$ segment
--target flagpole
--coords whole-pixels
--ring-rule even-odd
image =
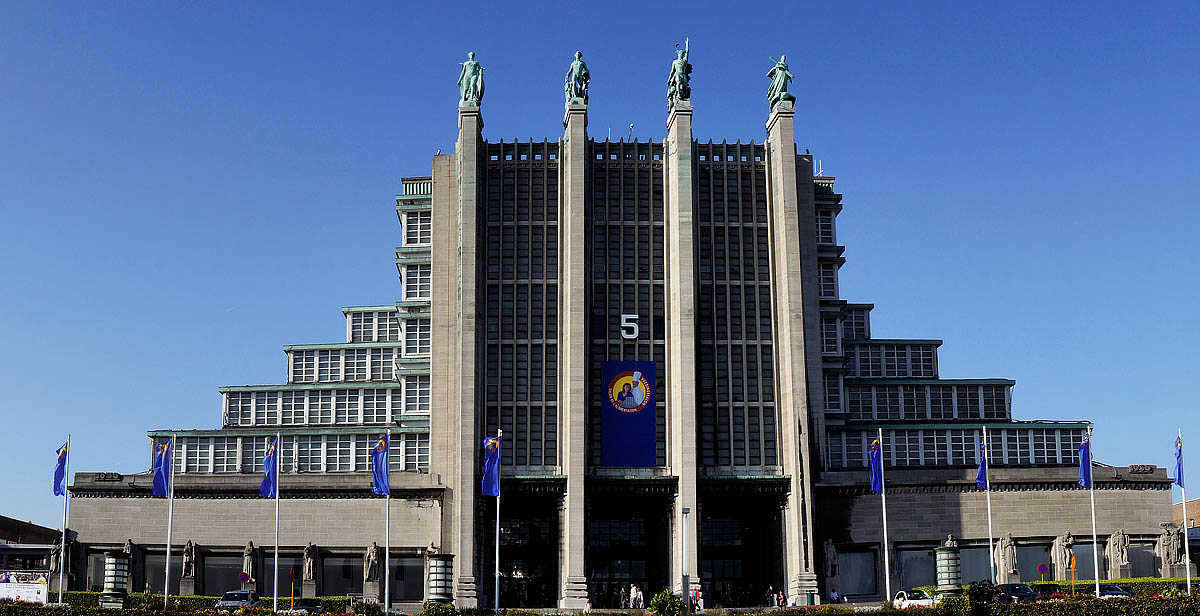
[[[174,462],[176,445],[176,436],[172,435],[169,446],[170,459],[169,461],[170,467],[168,497],[168,526],[166,542],[166,551],[164,581],[164,610],[168,608],[171,553],[171,540],[173,524],[173,504],[175,481],[174,483],[175,466]]]
[[[500,549],[500,475],[502,466],[500,452],[498,449],[496,464],[497,485],[496,508],[495,543],[495,568],[494,572],[495,606],[495,612],[499,615],[500,603],[499,599],[500,585],[500,563],[499,559]],[[500,447],[502,447],[502,429],[498,429],[497,436]]]
[[[1178,434],[1179,442],[1179,482],[1181,490],[1184,536],[1185,558],[1185,571],[1187,594],[1191,596],[1191,582],[1190,569],[1191,565],[1189,540],[1188,533],[1188,524],[1186,490],[1183,484],[1183,472],[1182,431],[1180,425]]]
[[[886,592],[885,601],[891,601],[890,568],[888,548],[889,548],[887,527],[886,486],[884,475],[884,469],[883,448],[884,444],[882,430],[881,426],[878,430],[878,435],[880,446],[880,478],[883,530],[883,563],[884,565],[883,574]]]
[[[274,446],[273,457],[275,480],[275,541],[273,574],[274,586],[274,598],[273,611],[278,613],[279,587],[279,522],[280,500],[280,476],[279,478],[281,452],[279,448],[281,437],[281,433],[277,432],[277,436]]]
[[[387,436],[387,453],[388,467],[383,471],[389,475],[389,484],[387,492],[385,496],[385,577],[384,600],[384,614],[389,613],[390,607],[390,442],[391,432],[389,428],[386,432]]]
[[[1088,431],[1088,463],[1089,491],[1091,506],[1091,515],[1093,535],[1093,556],[1094,566],[1095,588],[1096,596],[1100,597],[1100,579],[1102,574],[1099,567],[1098,537],[1097,532],[1094,493],[1094,477],[1092,477],[1093,463],[1094,457],[1090,438],[1092,434],[1092,428],[1089,424]]]
[[[62,533],[59,561],[58,565],[59,569],[58,602],[65,603],[64,594],[64,576],[67,560],[67,529],[69,521],[69,490],[64,489]],[[70,438],[70,434],[67,434],[66,457],[64,468],[64,485],[69,485],[70,478],[69,471],[69,462],[71,453]]]
[[[984,459],[985,477],[985,491],[987,506],[989,545],[989,564],[991,569],[992,581],[994,585],[997,581],[996,572],[994,539],[992,521],[992,511],[990,497],[990,446],[988,439],[986,426],[982,426],[983,434],[984,450],[982,453]]]

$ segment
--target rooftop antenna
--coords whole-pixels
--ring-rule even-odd
[[[823,165],[821,159],[819,159],[818,162],[818,166],[819,168],[816,174],[816,176],[822,176],[823,172]]]
[[[629,126],[629,131],[628,135],[627,140],[632,140],[632,133],[634,129],[634,123],[630,123]]]
[[[609,125],[608,129],[608,133],[607,140],[611,141],[611,125]]]

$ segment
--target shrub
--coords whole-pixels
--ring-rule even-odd
[[[660,591],[651,599],[648,607],[650,612],[656,616],[678,616],[683,612],[684,606],[683,600],[668,589],[664,589]]]
[[[419,616],[455,616],[456,612],[454,607],[450,604],[434,602],[431,601],[424,604]],[[469,612],[477,612],[480,610],[464,610],[464,613]],[[491,610],[486,611],[490,614]]]

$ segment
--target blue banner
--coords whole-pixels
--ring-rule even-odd
[[[68,444],[64,443],[57,451],[57,461],[54,474],[53,492],[55,496],[64,496],[66,493],[67,480],[66,475],[66,469],[68,454]]]
[[[481,486],[481,493],[486,496],[499,496],[500,484],[500,460],[502,437],[499,435],[494,437],[487,437],[484,441],[484,468]]]
[[[1176,461],[1174,477],[1174,483],[1182,488],[1184,487],[1182,440],[1180,435],[1177,439],[1175,450],[1175,455]]]
[[[646,361],[605,361],[602,370],[602,466],[629,467],[656,467],[656,363]]]
[[[986,439],[981,438],[980,447],[980,461],[977,470],[976,483],[978,488],[989,489],[988,476],[988,455]]]
[[[371,452],[372,480],[372,492],[377,495],[390,495],[390,477],[389,473],[390,455],[389,435],[384,435],[379,437]]]
[[[274,498],[278,496],[277,453],[278,440],[274,439],[268,446],[263,459],[264,469],[264,473],[260,488],[260,497]]]
[[[883,493],[884,489],[882,451],[880,439],[876,438],[872,441],[868,454],[870,473],[870,483],[872,492],[877,493]]]
[[[154,462],[152,492],[154,496],[166,498],[169,494],[171,475],[171,468],[173,461],[173,454],[172,447],[173,439],[160,442],[156,447],[156,457]]]
[[[1079,485],[1086,488],[1092,488],[1092,463],[1090,451],[1090,435],[1084,435],[1083,439],[1078,451],[1080,460],[1079,473]]]

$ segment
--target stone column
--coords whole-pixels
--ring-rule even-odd
[[[672,542],[671,587],[681,593],[683,566],[682,559],[684,542],[687,546],[689,586],[698,587],[698,538],[699,512],[697,506],[696,423],[696,358],[695,315],[696,307],[693,173],[694,145],[691,127],[692,109],[689,101],[678,101],[668,115],[664,152],[667,283],[666,293],[668,330],[666,354],[669,461],[671,471],[678,479],[678,491],[675,498]],[[689,509],[687,536],[682,536],[681,529],[684,508]]]
[[[790,479],[790,489],[784,512],[785,560],[789,600],[803,605],[809,593],[817,597],[817,583],[813,562],[812,533],[811,482],[808,471],[812,460],[810,448],[811,417],[821,401],[819,312],[814,203],[811,158],[797,159],[793,125],[794,111],[791,101],[782,101],[772,110],[767,125],[767,165],[772,243],[773,310],[775,321],[775,345],[777,361],[777,406],[779,410],[780,460],[783,471]]]
[[[588,598],[584,564],[585,536],[585,497],[588,362],[586,332],[587,307],[586,212],[588,166],[587,105],[567,105],[564,121],[565,132],[560,149],[559,246],[559,314],[560,322],[558,347],[561,472],[568,478],[561,522],[560,577],[560,609],[583,609]]]
[[[433,174],[433,275],[432,312],[434,343],[431,364],[432,383],[446,396],[442,414],[435,407],[431,419],[431,447],[436,451],[454,452],[454,456],[433,456],[444,461],[437,469],[447,487],[446,501],[443,506],[442,552],[457,554],[459,565],[455,598],[457,607],[477,607],[475,548],[475,472],[479,467],[476,428],[476,347],[477,335],[478,233],[477,220],[480,201],[483,117],[478,106],[459,106],[459,131],[455,156],[435,156]]]

